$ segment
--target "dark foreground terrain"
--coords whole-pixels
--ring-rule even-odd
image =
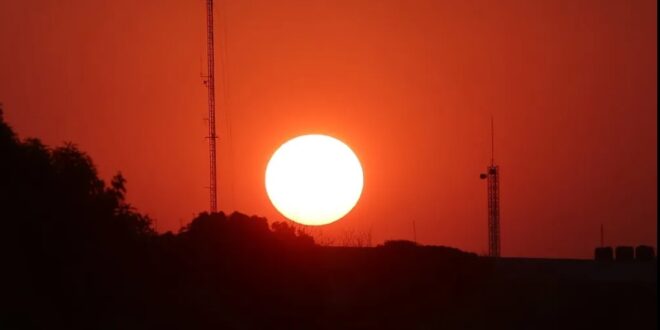
[[[326,249],[322,252],[327,276],[331,278],[329,299],[334,302],[328,317],[340,327],[358,328],[473,329],[495,328],[500,329],[651,329],[657,326],[657,300],[656,263],[600,263],[584,260],[503,259],[496,260],[466,255],[452,255],[442,248],[432,247],[421,247],[407,251],[389,250],[385,247],[371,249]]]
[[[3,120],[0,111],[0,329],[439,329],[655,329],[657,325],[657,263],[597,263],[589,261],[514,259],[492,260],[446,247],[421,247],[405,241],[391,242],[377,248],[338,248],[317,246],[312,238],[284,223],[238,214],[201,214],[177,233],[156,234],[149,218],[139,213],[125,201],[126,181],[119,173],[107,184],[99,178],[90,158],[71,144],[51,149],[35,139],[20,140]]]
[[[53,254],[10,263],[4,272],[0,328],[71,328],[120,329],[135,328],[311,329],[592,329],[655,329],[657,325],[657,285],[654,279],[657,269],[656,262],[622,264],[579,261],[501,259],[493,260],[442,247],[386,246],[372,248],[346,248],[320,247],[289,237],[285,241],[275,237],[254,239],[247,228],[223,228],[233,221],[260,224],[263,230],[269,229],[264,221],[235,214],[228,218],[220,215],[197,218],[207,223],[176,235],[154,236],[151,242],[123,255],[110,252],[73,258]]]

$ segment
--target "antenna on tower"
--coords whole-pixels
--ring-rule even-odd
[[[413,218],[412,222],[413,232],[413,238],[415,243],[417,243],[417,235],[415,221]]]
[[[494,126],[494,119],[492,115],[491,117],[491,166],[494,166]]]
[[[217,138],[215,124],[215,92],[214,69],[214,46],[213,11],[213,0],[206,0],[207,20],[207,41],[208,75],[205,84],[208,90],[208,129],[210,173],[210,183],[209,187],[210,195],[210,212],[213,213],[217,212],[216,164],[216,142]]]

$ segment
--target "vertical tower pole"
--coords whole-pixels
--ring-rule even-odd
[[[494,120],[492,116],[491,117],[491,166],[494,166]]]
[[[414,218],[412,221],[413,230],[413,234],[414,242],[417,243],[416,226]]]
[[[207,18],[207,41],[208,73],[207,79],[208,97],[208,130],[210,173],[210,183],[209,187],[210,193],[210,212],[213,213],[217,212],[216,161],[216,143],[217,138],[215,124],[215,92],[214,69],[214,42],[213,19],[213,0],[206,0]]]

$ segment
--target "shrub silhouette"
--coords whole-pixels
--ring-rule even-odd
[[[644,245],[640,245],[635,248],[635,260],[640,261],[653,261],[655,258],[655,252],[653,247],[651,246]]]
[[[416,243],[417,242],[407,240],[387,240],[389,241],[385,241],[382,247],[396,249],[407,249],[416,248],[420,246]]]
[[[612,261],[614,258],[614,251],[612,247],[596,247],[595,250],[594,255],[594,259],[598,261]]]
[[[614,251],[615,251],[615,260],[618,261],[623,261],[625,262],[634,260],[634,248],[631,246],[617,246]]]

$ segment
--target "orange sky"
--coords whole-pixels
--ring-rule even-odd
[[[448,245],[479,253],[486,252],[486,185],[478,177],[489,161],[489,119],[492,113],[496,123],[496,159],[502,169],[502,250],[504,256],[589,257],[599,240],[599,224],[605,224],[607,244],[656,244],[657,216],[657,1],[485,1],[309,1],[234,1],[219,1],[216,7],[218,58],[219,199],[221,209],[282,219],[269,201],[264,188],[264,172],[269,157],[282,142],[304,133],[325,133],[341,139],[353,148],[364,165],[365,185],[361,201],[347,217],[322,230],[325,237],[339,236],[348,231],[371,232],[375,243],[394,238],[412,239],[414,218],[420,243]],[[121,170],[128,179],[129,202],[158,220],[158,230],[174,230],[207,207],[206,91],[198,74],[205,69],[205,9],[203,0],[42,0],[38,1],[0,1],[0,100],[4,105],[6,118],[22,137],[38,136],[51,146],[72,140],[93,157],[104,179]]]

